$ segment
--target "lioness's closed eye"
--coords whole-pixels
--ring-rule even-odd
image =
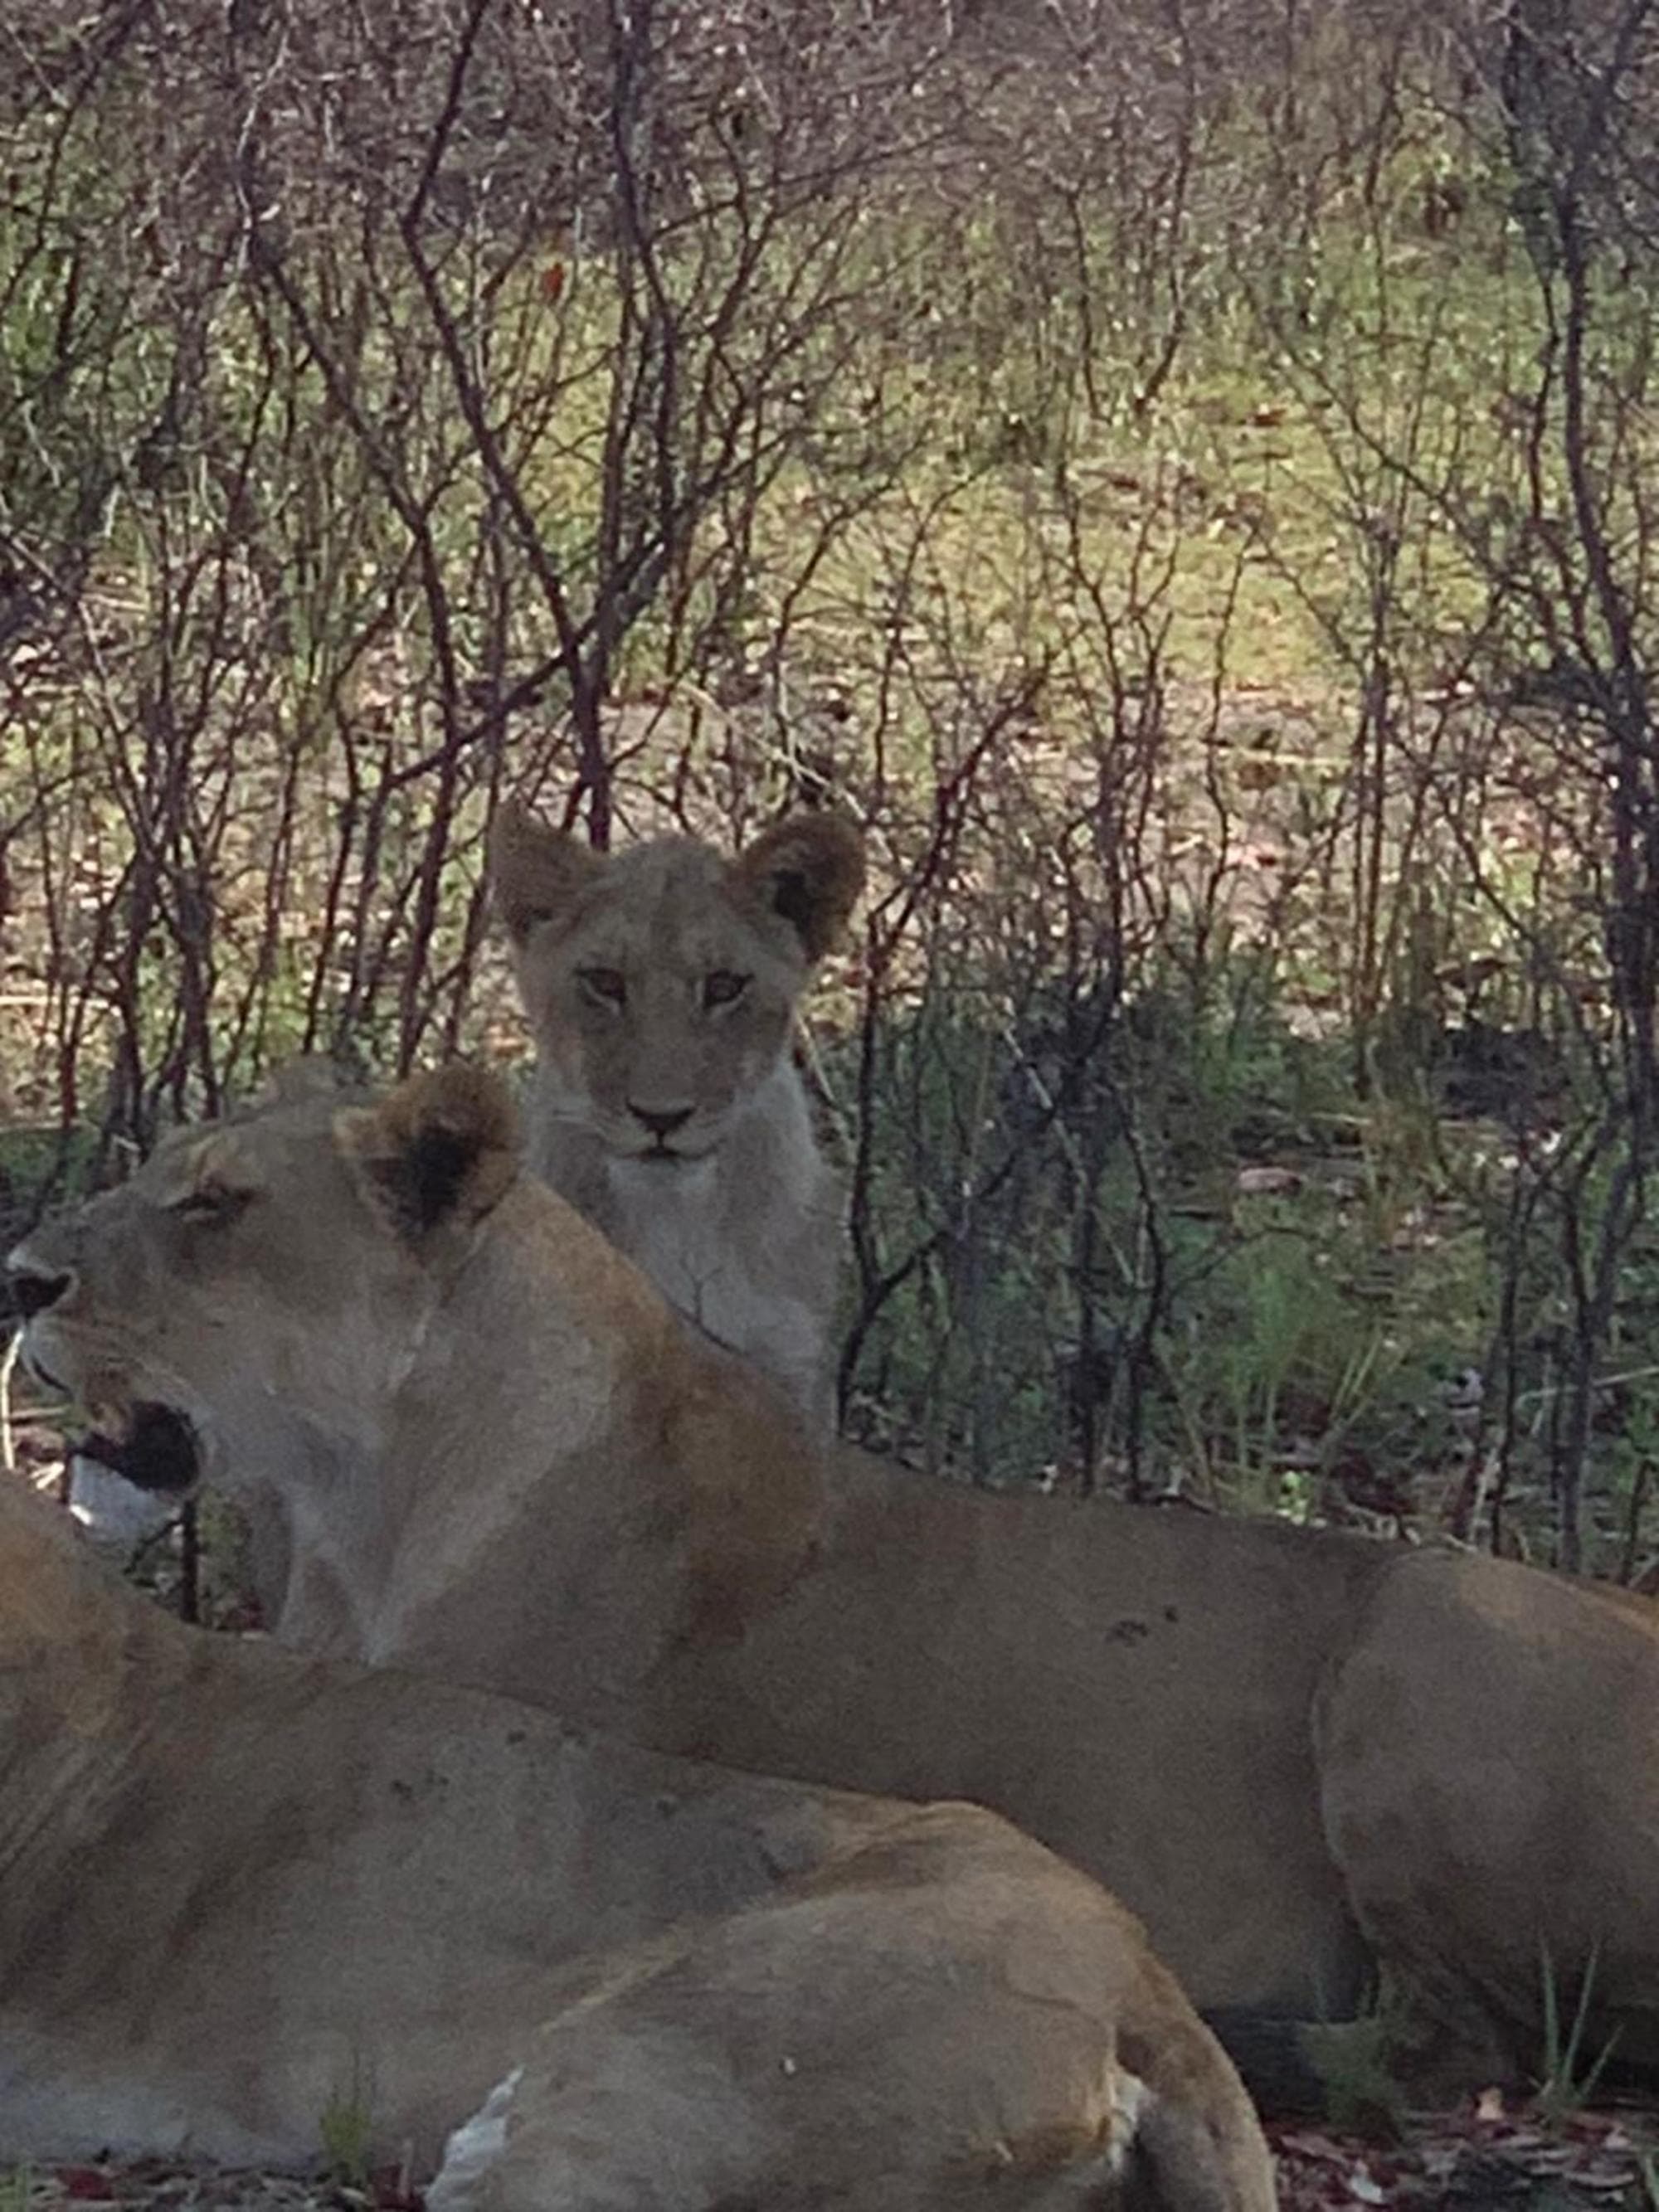
[[[836,941],[863,886],[862,839],[842,817],[813,813],[785,818],[729,860],[697,840],[668,837],[604,857],[507,803],[495,819],[489,854],[493,896],[508,934],[538,1057],[526,1136],[531,1164],[649,1274],[671,1303],[709,1335],[770,1375],[811,1421],[828,1417],[828,1346],[841,1239],[839,1188],[817,1147],[804,1091],[788,1055],[793,1009],[815,964]]]

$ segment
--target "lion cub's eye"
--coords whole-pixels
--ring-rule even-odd
[[[206,1181],[173,1201],[168,1209],[175,1218],[186,1222],[225,1224],[241,1213],[252,1200],[253,1193],[217,1182]]]
[[[620,972],[607,967],[580,969],[576,977],[583,997],[592,1005],[613,1010],[620,1009],[626,1001],[626,980]]]
[[[705,976],[702,988],[703,1007],[710,1010],[735,1003],[747,989],[750,977],[728,970],[715,970]]]

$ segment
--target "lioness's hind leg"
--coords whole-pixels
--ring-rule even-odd
[[[770,1899],[599,1964],[536,2038],[493,2151],[484,2114],[483,2157],[453,2156],[428,2201],[441,2212],[712,2212],[720,2205],[797,2212],[1074,2212],[1123,2202],[1176,2212],[1272,2212],[1269,2155],[1237,2078],[1128,1914],[1108,1894],[990,1814],[955,1805],[901,1813],[868,1844]]]
[[[1327,1835],[1359,1923],[1387,1976],[1419,2013],[1428,2080],[1437,2087],[1536,2073],[1541,2063],[1545,1974],[1556,1975],[1568,2019],[1589,1973],[1588,2054],[1617,2030],[1620,2063],[1659,2066],[1659,1607],[1483,1557],[1425,1552],[1407,1557],[1379,1582],[1351,1648],[1322,1689],[1316,1721]]]

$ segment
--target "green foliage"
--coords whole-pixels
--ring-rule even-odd
[[[1407,2104],[1399,2070],[1399,2060],[1407,2021],[1398,2001],[1383,1991],[1375,1991],[1354,2020],[1304,2029],[1304,2042],[1324,2092],[1326,2120],[1336,2130],[1388,2140],[1397,2139],[1403,2131]]]
[[[332,2089],[319,2118],[319,2138],[326,2175],[337,2185],[360,2192],[368,2189],[374,2141],[373,2096],[372,2083],[366,2084],[362,2068],[354,2058],[349,2082]]]
[[[1337,1053],[1290,1036],[1246,966],[1218,975],[1199,1000],[1176,975],[1109,1017],[1093,1049],[1067,1072],[1054,1020],[1034,1009],[992,1030],[928,1006],[884,1034],[868,1229],[888,1261],[921,1245],[929,1255],[878,1316],[862,1366],[883,1402],[912,1409],[933,1455],[991,1480],[1075,1465],[1080,1393],[1097,1388],[1092,1431],[1102,1472],[1137,1454],[1143,1480],[1182,1479],[1231,1504],[1317,1518],[1334,1502],[1327,1487],[1358,1462],[1401,1469],[1443,1440],[1427,1432],[1443,1378],[1477,1358],[1491,1297],[1479,1222],[1465,1210],[1415,1240],[1398,1232],[1425,1189],[1367,1154],[1331,1149],[1327,1129],[1364,1127]],[[1138,1342],[1146,1365],[1138,1406],[1128,1403],[1123,1369]],[[1274,1154],[1300,1162],[1250,1182],[1258,1161]],[[1079,1370],[1089,1330],[1101,1371]],[[1067,1103],[1048,1117],[1034,1100],[1066,1095]]]
[[[98,1186],[98,1164],[93,1133],[80,1126],[60,1130],[25,1127],[0,1129],[0,1234],[9,1246],[48,1206],[88,1195]]]
[[[1586,2049],[1585,2039],[1597,1965],[1597,1953],[1592,1950],[1579,1978],[1577,1999],[1571,2021],[1563,2016],[1561,1981],[1547,1945],[1540,1942],[1540,1977],[1544,2022],[1544,2041],[1536,2102],[1540,2117],[1553,2125],[1568,2120],[1589,2103],[1618,2041],[1617,2028],[1594,2056]]]

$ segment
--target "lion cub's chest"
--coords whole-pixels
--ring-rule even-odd
[[[823,1246],[835,1252],[833,1194],[745,1190],[735,1163],[722,1157],[665,1170],[643,1163],[607,1161],[602,1226],[650,1277],[671,1304],[715,1341],[772,1374],[799,1406],[810,1407],[820,1386],[833,1289],[833,1261],[826,1267]]]
[[[820,1426],[830,1419],[829,1351],[842,1236],[839,1183],[818,1152],[799,1079],[786,1061],[767,1077],[713,1154],[672,1165],[617,1157],[558,1094],[543,1086],[532,1106],[530,1157],[537,1171],[598,1227],[651,1279],[667,1302],[714,1340],[771,1376],[807,1418]]]

